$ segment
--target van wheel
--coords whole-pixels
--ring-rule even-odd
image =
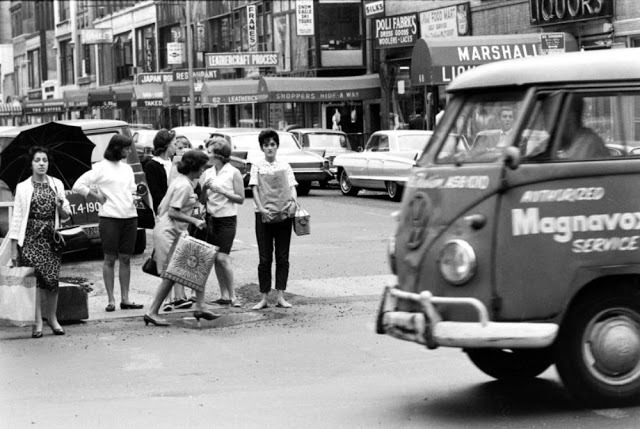
[[[611,288],[604,292],[588,296],[570,309],[561,328],[556,344],[556,364],[558,372],[564,384],[575,397],[586,405],[593,406],[621,405],[640,399],[640,295],[637,291],[625,286],[621,288]]]
[[[476,367],[486,374],[499,380],[512,381],[520,381],[535,378],[549,368],[553,362],[553,356],[550,348],[538,349],[494,349],[487,348],[483,349],[466,349],[465,351],[470,359]]]
[[[146,245],[146,230],[144,229],[138,229],[137,231],[133,254],[141,254],[145,251]]]
[[[309,194],[311,187],[311,182],[305,181],[307,182],[299,182],[297,188],[296,187],[296,192],[298,196],[306,196]]]
[[[390,181],[385,182],[388,195],[393,201],[401,201],[403,192],[403,186],[397,183],[398,182]]]
[[[340,173],[340,178],[339,182],[341,191],[343,195],[350,196],[356,196],[360,189],[356,187],[352,186],[351,182],[348,175],[344,169]]]

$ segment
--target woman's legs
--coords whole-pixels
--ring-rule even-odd
[[[174,281],[167,279],[163,279],[159,285],[151,305],[150,306],[147,315],[156,318],[160,315],[158,313],[162,303],[170,292],[174,284]]]
[[[284,299],[284,291],[287,285],[289,270],[289,256],[292,227],[292,219],[288,219],[279,224],[278,224],[278,228],[274,238],[275,246],[275,259],[276,263],[275,278],[276,276],[275,287],[277,290],[277,304],[282,307],[291,307],[291,304]]]
[[[119,279],[121,291],[121,302],[125,304],[131,304],[129,297],[130,281],[130,277],[131,273],[130,264],[131,255],[125,254],[120,254],[118,258],[119,262]]]
[[[259,255],[258,275],[260,292],[263,294],[260,302],[251,308],[257,310],[268,307],[267,299],[271,286],[271,270],[273,254],[273,237],[270,225],[263,223],[261,217],[260,213],[256,213],[256,220],[255,224],[256,230],[256,237],[258,245]]]
[[[103,272],[103,279],[105,284],[105,288],[108,296],[108,303],[115,306],[114,287],[114,282],[115,262],[118,257],[114,254],[110,254],[104,253]]]
[[[42,332],[43,328],[42,311],[42,292],[40,288],[36,287],[35,310],[35,324],[33,327],[33,333]]]
[[[231,269],[231,265],[228,259],[228,255],[224,253],[217,253],[214,264],[216,276],[219,284],[221,298],[235,301],[236,297],[233,282],[233,273]]]
[[[47,321],[50,327],[55,330],[62,329],[57,319],[58,290],[53,291],[45,291],[46,295],[46,299],[48,306],[46,314],[47,314]]]

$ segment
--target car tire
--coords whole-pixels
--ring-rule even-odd
[[[640,296],[638,290],[626,285],[621,285],[587,295],[570,308],[561,327],[555,346],[556,364],[558,372],[564,384],[577,400],[588,406],[619,406],[640,400]]]
[[[553,362],[553,354],[551,348],[535,349],[514,349],[510,350],[486,348],[480,349],[466,349],[465,351],[470,359],[476,367],[486,374],[499,380],[510,381],[520,381],[535,378],[551,366]]]
[[[146,230],[144,229],[138,229],[137,231],[133,254],[141,254],[145,251],[146,247]]]
[[[393,201],[401,201],[404,189],[403,186],[393,181],[388,181],[384,184],[386,184],[386,188],[389,198]]]
[[[341,170],[339,183],[342,194],[346,196],[356,196],[360,189],[356,187],[352,186],[351,182],[348,175],[345,170]]]
[[[296,187],[296,192],[298,196],[308,196],[311,188],[311,182],[306,181],[304,182],[299,182],[297,188]]]

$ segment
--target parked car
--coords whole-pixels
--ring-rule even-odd
[[[98,229],[98,211],[100,207],[100,203],[92,197],[85,197],[67,189],[66,194],[71,206],[71,219],[64,223],[60,231],[66,242],[65,252],[71,252],[85,250],[96,245],[101,245],[101,240]],[[103,154],[113,134],[132,136],[127,122],[116,120],[101,120],[85,119],[83,120],[72,120],[56,121],[63,124],[81,127],[86,136],[96,145],[92,153],[91,161],[94,163],[103,160]],[[153,215],[147,183],[137,152],[132,150],[126,161],[133,169],[138,187],[135,201],[140,217]],[[0,160],[2,156],[1,153],[22,130],[33,126],[17,127],[0,133]],[[134,253],[138,254],[144,252],[146,245],[146,233],[144,229],[138,229]],[[8,219],[4,210],[0,218],[0,230],[4,235],[8,229]],[[13,202],[12,193],[0,192],[0,202]]]
[[[153,141],[158,130],[143,129],[139,129],[133,132],[132,139],[139,157],[141,164],[145,162],[153,156],[153,148],[154,150]]]
[[[289,131],[295,136],[298,142],[304,150],[313,152],[328,160],[331,173],[337,178],[337,168],[333,164],[333,160],[337,155],[347,153],[356,153],[352,149],[348,138],[345,132],[327,129],[313,128],[294,128]],[[327,187],[328,179],[319,183],[321,187]]]
[[[301,149],[293,134],[282,131],[278,131],[280,143],[277,158],[289,163],[298,182],[297,191],[298,195],[308,195],[313,181],[326,181],[332,177],[328,161],[319,155]],[[232,147],[232,164],[240,170],[243,175],[245,187],[249,184],[251,165],[265,156],[259,147],[258,136],[262,129],[250,128],[223,128],[213,133],[212,137],[222,137],[229,141]]]
[[[426,146],[433,131],[411,130],[386,130],[373,133],[367,142],[363,152],[343,154],[336,156],[332,163],[336,167],[341,191],[343,195],[354,196],[362,189],[386,190],[390,198],[395,201],[399,201],[402,196],[403,189],[410,175],[411,169],[416,165],[416,161]]]
[[[217,128],[201,126],[181,126],[172,128],[172,129],[176,134],[176,136],[185,136],[189,141],[193,149],[200,149],[205,147],[205,141],[210,137],[213,132],[217,131]]]

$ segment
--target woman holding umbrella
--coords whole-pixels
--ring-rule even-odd
[[[69,203],[65,196],[63,184],[59,179],[49,176],[47,173],[51,159],[47,148],[40,146],[34,146],[29,149],[28,158],[31,164],[32,176],[17,185],[14,204],[14,210],[8,236],[11,241],[13,264],[34,267],[37,281],[36,296],[36,323],[33,328],[32,337],[39,338],[43,337],[42,298],[44,292],[48,306],[45,312],[47,323],[55,335],[64,335],[65,331],[61,327],[56,316],[58,296],[58,281],[61,262],[62,247],[55,242],[54,235],[60,224],[60,220],[69,218],[71,212]]]
[[[104,253],[103,272],[103,277],[108,297],[108,306],[104,309],[108,312],[115,311],[114,283],[115,271],[115,261],[119,260],[119,278],[121,290],[121,297],[120,308],[124,310],[133,309],[142,309],[143,305],[132,303],[129,299],[130,271],[130,260],[134,250],[137,232],[137,212],[134,200],[134,195],[136,188],[134,173],[132,167],[124,161],[128,156],[131,150],[132,142],[130,138],[120,134],[115,134],[109,142],[104,154],[104,159],[94,164],[92,169],[79,177],[73,186],[74,191],[85,196],[90,195],[99,201],[101,205],[99,212],[99,229]]]

